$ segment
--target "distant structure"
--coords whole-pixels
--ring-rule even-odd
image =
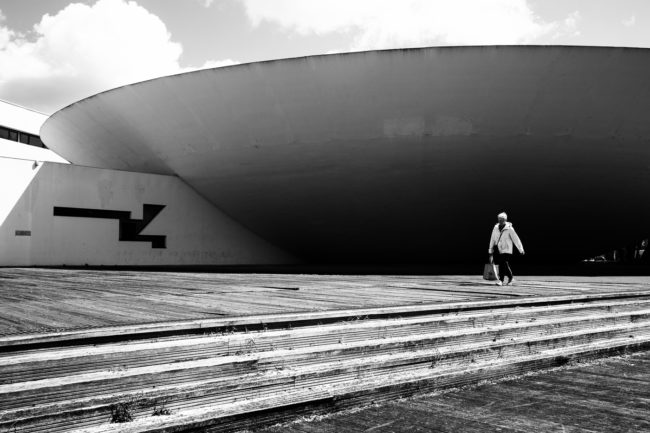
[[[0,100],[0,157],[7,158],[22,158],[63,163],[67,163],[67,161],[53,152],[48,150],[40,138],[39,131],[48,116],[44,114],[6,101]]]
[[[532,261],[576,262],[647,238],[650,141],[650,51],[645,49],[548,46],[490,46],[409,49],[317,56],[230,66],[165,77],[107,91],[70,105],[49,118],[39,132],[44,144],[73,165],[44,164],[50,180],[37,183],[48,190],[27,194],[31,201],[16,208],[32,215],[1,226],[3,239],[27,243],[16,231],[31,231],[30,264],[182,264],[267,263],[418,264],[482,261],[494,213],[506,208],[518,231],[525,237]],[[47,231],[50,241],[36,242]]]

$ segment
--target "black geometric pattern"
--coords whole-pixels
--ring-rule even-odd
[[[53,213],[54,216],[85,218],[118,219],[119,223],[119,241],[151,242],[152,248],[166,248],[166,235],[142,235],[140,234],[165,207],[165,205],[147,204],[143,204],[143,219],[131,219],[131,211],[122,211],[98,209],[63,207],[54,206]]]

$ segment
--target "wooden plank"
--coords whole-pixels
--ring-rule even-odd
[[[216,316],[261,316],[280,313],[345,310],[440,304],[446,305],[512,298],[551,297],[608,294],[636,291],[650,293],[650,278],[635,278],[614,277],[607,279],[560,277],[522,277],[515,287],[497,287],[474,276],[419,276],[232,274],[195,273],[2,268],[0,274],[0,335],[46,332],[84,328],[202,319],[209,320]],[[280,290],[267,287],[294,287],[300,290]]]

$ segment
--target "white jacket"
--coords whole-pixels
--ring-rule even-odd
[[[505,226],[501,232],[498,223],[494,226],[490,241],[489,250],[489,254],[493,254],[494,250],[494,246],[498,243],[498,251],[501,253],[513,254],[513,242],[521,254],[524,250],[522,243],[510,222],[506,222]]]

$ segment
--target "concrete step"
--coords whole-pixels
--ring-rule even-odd
[[[4,374],[14,376],[13,383],[0,384],[0,431],[66,431],[74,427],[92,427],[109,422],[111,409],[117,402],[130,403],[138,422],[120,425],[125,428],[135,428],[137,423],[150,423],[152,407],[164,401],[176,414],[200,411],[211,413],[209,408],[238,406],[242,401],[265,400],[286,395],[287,401],[293,401],[291,395],[324,386],[336,390],[336,395],[349,395],[347,385],[356,381],[367,385],[365,391],[374,390],[378,383],[398,383],[408,377],[433,378],[440,374],[494,365],[504,366],[527,357],[543,357],[571,356],[589,347],[604,351],[646,345],[650,340],[650,311],[647,300],[610,301],[611,305],[576,305],[571,308],[569,304],[531,307],[530,311],[514,308],[508,311],[480,311],[399,319],[372,319],[257,333],[258,337],[267,341],[260,351],[255,344],[247,353],[232,354],[217,350],[216,355],[181,361],[173,357],[160,362],[151,353],[181,347],[191,351],[218,341],[247,338],[245,334],[194,338],[194,344],[177,344],[183,340],[129,343],[126,352],[137,362],[119,371],[80,370],[72,373],[65,369],[65,356],[88,363],[98,362],[107,354],[115,354],[115,350],[87,352],[91,348],[60,349],[49,354],[42,349],[4,355],[2,360],[9,361]],[[52,370],[52,376],[35,380],[20,380],[21,367],[25,378],[39,363]],[[337,336],[346,336],[347,341],[336,341]],[[279,347],[270,346],[275,338]],[[273,410],[273,405],[259,410]]]

